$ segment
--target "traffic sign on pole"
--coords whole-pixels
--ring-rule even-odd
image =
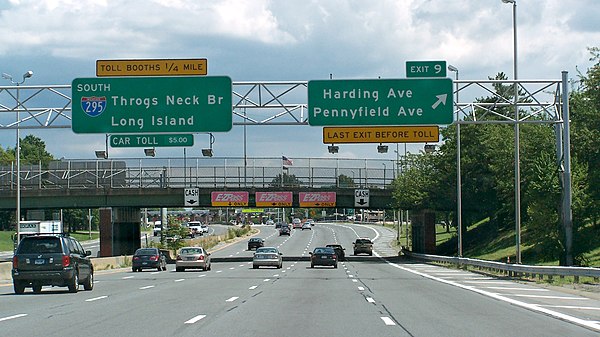
[[[181,77],[77,78],[72,81],[72,128],[75,133],[129,133],[192,132],[210,132],[229,131],[232,127],[232,82],[229,77],[218,76],[216,77]]]
[[[192,207],[199,206],[199,188],[185,188],[184,191],[184,207]]]
[[[368,189],[356,189],[355,192],[355,208],[368,208],[370,203],[369,198],[370,194]]]
[[[406,77],[447,77],[446,68],[446,61],[406,61]]]
[[[323,127],[323,144],[356,143],[410,143],[435,142],[439,142],[439,126],[376,126],[372,127]]]
[[[308,82],[308,96],[309,124],[313,126],[356,125],[430,125],[451,124],[453,120],[453,95],[452,80],[448,78],[432,78],[430,79],[387,79],[365,80],[314,80]]]
[[[139,134],[135,135],[110,135],[110,146],[115,148],[124,147],[149,147],[147,146],[156,147],[188,147],[193,146],[194,142],[193,134]]]

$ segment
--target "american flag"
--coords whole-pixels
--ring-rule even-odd
[[[293,161],[285,156],[282,156],[283,165],[286,166],[291,166],[293,165]]]

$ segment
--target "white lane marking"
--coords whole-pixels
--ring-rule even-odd
[[[463,281],[464,283],[475,284],[495,284],[500,285],[504,284],[505,285],[514,285],[514,283],[513,282],[501,281]],[[452,282],[451,280],[450,282]]]
[[[138,289],[142,290],[149,289],[155,287],[154,285],[150,285],[150,286],[141,287]]]
[[[125,276],[127,277],[122,277],[122,279],[130,279],[136,277],[134,276]]]
[[[292,268],[290,267],[285,268],[288,270],[289,270]]]
[[[109,297],[107,296],[101,296],[93,298],[92,298],[85,300],[87,302],[91,302],[102,299]]]
[[[506,290],[525,291],[530,291],[547,292],[551,290],[546,289],[529,288],[515,287],[499,287],[489,286],[487,287],[483,287],[489,289],[502,290]]]
[[[446,284],[451,285],[496,299],[502,301],[532,310],[538,312],[543,313],[549,316],[578,324],[600,332],[600,324],[583,319],[544,308],[534,304],[524,302],[491,292],[471,286],[462,284],[454,281],[446,280],[399,265],[398,264],[386,261],[387,264],[396,268]]]
[[[184,324],[191,324],[195,323],[200,320],[206,317],[206,315],[200,315],[196,316],[189,320],[184,322]]]
[[[184,279],[178,279],[174,280],[174,282],[180,282],[186,280]]]
[[[232,297],[228,299],[227,298],[226,302],[232,302],[238,299],[240,297]]]
[[[262,281],[266,282],[270,281],[270,279],[266,278],[268,279],[265,279]]]
[[[600,311],[600,307],[590,307],[574,306],[556,305],[539,305],[539,304],[536,306],[543,307],[559,308],[570,309],[589,310],[593,310]]]
[[[287,270],[282,270],[282,273],[285,273],[286,271]]]
[[[384,325],[392,326],[397,324],[391,319],[392,318],[387,317],[383,316],[385,317],[380,317],[383,321],[386,324]]]
[[[233,270],[235,269],[235,267],[231,267],[228,269]]]
[[[274,274],[273,277],[278,277],[281,275],[277,274]]]
[[[572,300],[589,300],[588,298],[578,297],[557,296],[540,295],[522,294],[503,294],[501,295],[510,296],[520,297],[531,298],[538,298],[551,299]]]
[[[348,275],[349,278],[354,278],[354,275]]]
[[[358,280],[356,279],[352,279],[352,282],[358,282]]]
[[[360,286],[358,288],[359,291],[363,291],[366,289],[364,287]]]
[[[240,264],[239,267],[244,267],[244,264]]]
[[[18,318],[23,317],[29,315],[27,314],[16,314],[18,315],[7,316],[9,317],[0,318],[0,321],[2,321]]]
[[[154,275],[160,273],[160,271],[155,271],[157,272],[153,272],[149,275]]]
[[[200,275],[197,277],[201,278],[207,276],[205,275]]]
[[[257,288],[259,286],[254,285],[254,286],[249,287],[249,290],[253,290]]]
[[[220,270],[216,271],[216,273],[221,273],[222,271],[223,270]]]
[[[366,298],[367,302],[371,303],[375,303],[375,300],[373,298],[369,297]]]

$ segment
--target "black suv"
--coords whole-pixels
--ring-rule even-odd
[[[248,250],[257,249],[261,247],[264,247],[264,240],[261,238],[250,238],[248,242]]]
[[[42,286],[49,285],[62,287],[67,286],[70,292],[74,293],[78,291],[79,285],[83,284],[85,290],[93,290],[93,267],[89,258],[91,251],[85,251],[79,242],[72,237],[58,235],[27,236],[21,240],[13,258],[12,276],[15,294],[22,294],[26,287],[32,287],[34,293],[41,293]]]

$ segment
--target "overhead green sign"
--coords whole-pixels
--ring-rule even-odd
[[[406,61],[406,77],[447,77],[446,68],[446,61]]]
[[[133,135],[110,135],[110,146],[113,147],[186,147],[193,146],[194,142],[194,138],[192,134],[137,134]]]
[[[72,81],[72,128],[75,133],[113,133],[210,132],[229,131],[232,127],[232,80],[228,77],[181,77],[133,77],[77,78]]]
[[[385,79],[363,80],[314,80],[308,82],[308,96],[309,124],[313,126],[396,125],[430,125],[451,124],[453,120],[453,95],[452,80],[448,78],[430,79]]]

